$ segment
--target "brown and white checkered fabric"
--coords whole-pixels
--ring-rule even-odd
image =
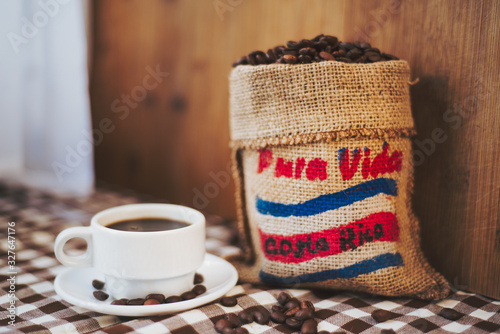
[[[275,304],[277,295],[283,290],[268,286],[237,285],[230,293],[238,296],[238,306],[225,307],[216,302],[177,314],[151,317],[133,318],[101,314],[77,307],[64,301],[54,292],[53,283],[55,277],[63,268],[54,257],[53,246],[56,235],[63,229],[71,226],[86,225],[93,214],[108,207],[135,202],[153,201],[133,194],[121,194],[101,189],[87,199],[70,199],[58,198],[36,190],[30,189],[1,180],[0,190],[0,250],[0,333],[89,333],[93,332],[108,333],[172,333],[179,334],[202,333],[216,333],[213,324],[227,313],[238,313],[247,307],[260,306],[268,308]],[[319,330],[342,331],[349,333],[378,333],[389,327],[399,333],[500,333],[500,302],[476,294],[457,291],[444,300],[433,302],[423,301],[406,298],[390,299],[351,293],[292,289],[287,291],[298,298],[312,301],[316,308],[316,317],[319,323]],[[235,238],[234,232],[223,219],[209,215],[207,233],[207,251],[219,256],[234,254],[239,249],[230,244]],[[8,293],[10,284],[7,280],[7,224],[10,220],[16,222],[16,315],[15,326],[9,325],[8,311],[9,301]],[[293,333],[282,325],[271,323],[267,325],[249,324],[244,326],[252,333]],[[376,309],[390,310],[394,319],[381,323],[376,323],[369,314]],[[443,308],[451,308],[464,315],[456,321],[450,321],[438,315]]]

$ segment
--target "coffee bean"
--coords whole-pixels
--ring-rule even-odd
[[[292,317],[285,319],[285,324],[290,328],[296,330],[301,328],[303,322],[299,320]]]
[[[269,49],[266,54],[268,62],[269,63],[274,63],[277,59],[278,58],[274,52],[273,49]]]
[[[345,56],[345,54],[344,50],[339,50],[334,52],[333,53],[332,55],[336,58],[343,57]]]
[[[173,303],[178,302],[183,300],[180,296],[172,295],[174,296],[170,296],[165,299],[165,303]]]
[[[314,42],[316,42],[320,40],[324,35],[325,34],[322,34],[318,35],[311,40]]]
[[[338,60],[336,61],[348,63],[352,63],[352,60],[348,58],[342,57],[336,58],[336,60]]]
[[[197,273],[195,273],[194,278],[194,282],[192,283],[196,284],[200,284],[203,283],[204,279],[204,278],[201,274]]]
[[[313,304],[309,301],[307,300],[305,300],[301,302],[300,307],[304,309],[311,309],[314,313],[315,309],[315,308]]]
[[[249,308],[242,311],[238,314],[238,317],[243,324],[245,324],[250,323],[254,321],[253,316],[253,310]]]
[[[382,60],[381,55],[375,52],[367,52],[365,54],[367,58],[370,62],[376,62]]]
[[[296,306],[298,307],[295,307],[288,309],[285,313],[286,316],[289,317],[293,316],[300,310],[300,306]]]
[[[111,305],[126,305],[126,301],[125,301],[121,299],[117,299],[119,300],[115,300],[111,302]]]
[[[96,279],[92,281],[92,286],[96,289],[100,290],[104,288],[105,283],[99,280],[96,280]]]
[[[286,316],[283,312],[279,311],[273,311],[270,315],[271,320],[276,323],[280,323],[280,324],[285,322],[286,318]]]
[[[298,307],[300,307],[300,302],[295,298],[293,298],[287,302],[284,306],[285,310],[289,310]]]
[[[302,39],[297,43],[297,47],[300,49],[305,48],[313,48],[314,46],[314,42],[310,40],[304,39]]]
[[[323,51],[319,53],[319,55],[322,59],[329,60],[335,60],[335,57],[332,55],[324,51]]]
[[[439,313],[440,316],[449,320],[455,321],[459,319],[463,316],[463,314],[451,308],[443,308]]]
[[[318,51],[316,52],[320,52],[325,49],[328,45],[329,44],[325,41],[320,40],[319,42],[315,42],[314,44],[314,48]]]
[[[286,44],[287,48],[294,49],[298,49],[299,47],[298,48],[298,43],[294,41],[288,41]]]
[[[262,308],[255,311],[254,312],[253,317],[255,322],[256,322],[259,324],[264,325],[268,323],[270,319],[270,315],[268,311],[266,309]]]
[[[339,47],[346,52],[350,50],[355,47],[353,43],[340,43],[340,46]]]
[[[229,313],[224,316],[224,318],[231,322],[233,328],[240,327],[242,324],[238,316],[233,313]]]
[[[317,334],[317,330],[318,324],[316,320],[312,319],[305,320],[301,327],[301,334]]]
[[[229,296],[228,297],[224,297],[220,299],[220,304],[224,305],[222,306],[231,307],[237,305],[237,299],[235,297]]]
[[[311,63],[312,62],[312,58],[310,56],[306,55],[300,55],[298,58],[298,62],[302,63],[303,64]]]
[[[206,292],[207,290],[205,286],[200,284],[201,285],[195,285],[192,290],[197,296],[202,294]]]
[[[225,328],[233,328],[231,322],[225,319],[220,319],[216,322],[215,326],[215,330],[220,333],[222,333]]]
[[[165,299],[165,296],[162,294],[156,293],[151,294],[147,295],[145,299],[147,300],[150,299],[155,299],[160,303],[164,303]]]
[[[276,304],[271,307],[271,311],[274,311],[272,312],[276,311],[283,312],[283,306],[279,305],[280,304]]]
[[[299,320],[304,320],[309,319],[314,317],[314,313],[312,309],[308,308],[304,308],[299,310],[293,316]]]
[[[234,329],[233,334],[249,334],[249,332],[246,328],[242,327]]]
[[[223,329],[221,333],[222,334],[234,334],[234,329],[229,327],[227,327]]]
[[[151,298],[152,299],[147,299],[145,300],[143,305],[154,305],[161,304],[157,299]]]
[[[187,291],[183,293],[182,293],[180,297],[183,299],[181,300],[190,300],[196,298],[196,296],[197,296],[195,292],[191,291]]]
[[[328,35],[326,36],[322,36],[324,37],[320,38],[320,41],[324,41],[328,43],[328,44],[332,46],[337,44],[338,40],[337,37],[332,36]]]
[[[128,300],[127,305],[143,305],[145,301],[145,299],[143,298],[136,298]]]
[[[392,329],[382,329],[381,332],[381,334],[392,334],[397,333]]]
[[[290,301],[291,297],[290,295],[285,292],[281,292],[278,296],[277,299],[278,303],[283,306],[289,301]]]
[[[94,297],[99,300],[102,301],[106,300],[109,296],[106,292],[99,290],[93,292]]]
[[[350,58],[351,60],[355,60],[359,58],[362,54],[362,52],[361,50],[357,48],[352,48],[346,55],[346,57]]]
[[[289,54],[285,54],[283,57],[284,60],[286,64],[296,64],[297,62],[297,57]]]
[[[393,313],[389,311],[381,309],[380,309],[373,311],[371,314],[372,318],[378,322],[384,322],[393,319],[394,317]]]

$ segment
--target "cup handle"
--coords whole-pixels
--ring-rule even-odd
[[[92,246],[93,242],[92,235],[90,227],[72,227],[62,231],[57,237],[55,243],[54,250],[56,257],[62,264],[66,266],[79,267],[88,267],[92,266],[92,252],[93,248]],[[85,253],[80,255],[75,256],[71,256],[66,254],[63,249],[64,246],[69,240],[77,237],[82,238],[87,242],[87,249]]]

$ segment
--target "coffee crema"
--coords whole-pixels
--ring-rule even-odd
[[[117,230],[135,232],[153,232],[171,230],[177,229],[189,226],[190,224],[181,221],[173,220],[166,218],[139,218],[137,219],[123,220],[106,225],[106,227]]]

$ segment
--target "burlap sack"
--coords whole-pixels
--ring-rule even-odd
[[[410,296],[426,299],[441,299],[449,293],[449,286],[445,279],[431,268],[421,252],[418,222],[411,210],[412,178],[411,136],[414,132],[409,97],[410,66],[403,60],[368,64],[348,64],[332,61],[297,65],[276,64],[255,66],[237,66],[230,75],[230,117],[232,144],[234,151],[234,176],[236,181],[239,229],[243,240],[243,258],[233,260],[243,281],[297,287],[313,287],[356,290],[388,296]]]

